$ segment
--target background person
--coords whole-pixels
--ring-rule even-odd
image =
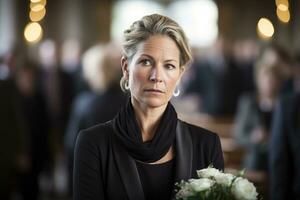
[[[270,183],[270,195],[272,200],[291,199],[295,200],[300,198],[300,159],[299,155],[300,149],[300,94],[294,94],[290,94],[281,98],[276,108],[273,123],[272,129],[272,133],[270,138],[269,153]]]

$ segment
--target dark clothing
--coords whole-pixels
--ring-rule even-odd
[[[74,154],[73,150],[75,145],[76,138],[80,130],[86,129],[97,124],[106,122],[114,118],[121,108],[125,105],[126,97],[124,93],[120,90],[118,85],[118,88],[114,87],[110,88],[105,92],[101,94],[97,94],[92,92],[84,92],[77,97],[76,98],[73,104],[65,138],[65,146],[69,152],[73,155]]]
[[[240,78],[241,82],[240,83],[241,85],[239,86],[241,90],[240,92],[242,93],[251,92],[255,92],[256,88],[255,84],[254,69],[254,59],[253,61],[237,62],[235,62],[235,64],[239,70],[240,72]]]
[[[110,88],[102,94],[98,94],[90,92],[84,92],[78,96],[73,104],[72,112],[70,118],[65,137],[65,147],[67,151],[68,157],[69,178],[69,183],[70,187],[72,186],[73,162],[74,148],[76,139],[79,131],[90,127],[95,125],[99,123],[103,123],[114,118],[126,101],[126,96],[120,89],[118,85]],[[71,188],[69,188],[71,194]]]
[[[201,111],[210,115],[215,116],[234,115],[237,105],[238,98],[240,94],[242,85],[241,86],[240,72],[238,68],[228,59],[225,63],[219,64],[212,61],[201,62],[195,61],[191,69],[194,70],[194,75],[191,79],[186,88],[186,93],[194,93],[199,94],[201,98],[200,107]]]
[[[137,168],[140,178],[145,197],[146,200],[162,200],[171,199],[172,192],[174,189],[174,173],[175,164],[174,159],[164,163],[159,164],[155,164],[141,163],[143,162],[136,161]]]
[[[257,143],[253,142],[251,138],[257,128],[264,128],[269,135],[271,120],[272,120],[273,110],[263,110],[259,105],[256,93],[248,93],[243,95],[242,95],[239,101],[237,112],[235,119],[234,138],[237,144],[242,147],[247,151],[244,159],[243,164],[246,169],[255,170],[261,170],[268,171],[268,152],[267,148],[268,142],[266,141],[261,142]]]
[[[46,104],[44,99],[42,95],[38,93],[34,94],[36,95],[30,96],[24,96],[20,95],[19,98],[21,110],[21,114],[24,121],[25,129],[26,133],[25,137],[29,140],[29,155],[30,153],[32,171],[38,173],[42,170],[45,165],[49,160],[50,155],[48,147],[48,134],[49,130],[48,117],[46,109]]]
[[[141,178],[137,169],[136,162],[119,142],[115,135],[111,120],[109,122],[95,126],[81,132],[78,136],[75,149],[74,186],[74,200],[94,200],[98,199],[117,200],[121,199],[140,200],[146,199],[141,182]],[[219,138],[216,134],[204,129],[187,123],[178,119],[176,130],[176,137],[174,146],[175,150],[175,156],[174,183],[179,181],[197,177],[196,170],[205,168],[212,164],[217,168],[223,170],[224,166],[224,162]]]
[[[20,175],[20,179],[21,191],[24,200],[33,200],[38,199],[39,189],[38,182],[40,173],[50,164],[50,154],[48,142],[48,136],[49,130],[48,117],[46,109],[46,104],[44,99],[42,95],[37,92],[31,95],[25,95],[21,93],[19,94],[18,98],[20,106],[20,114],[22,118],[24,126],[24,136],[28,142],[28,149],[26,153],[28,154],[30,165],[28,171],[24,172]]]
[[[178,122],[177,114],[174,108],[170,102],[168,103],[166,108],[155,131],[153,138],[149,141],[143,142],[142,134],[133,109],[130,98],[129,98],[126,105],[118,114],[113,121],[113,126],[116,137],[125,148],[125,149],[130,155],[134,159],[149,163],[157,161],[161,158],[168,152],[170,148],[174,143],[175,138],[176,134],[177,120]]]
[[[1,136],[0,145],[0,199],[9,199],[10,194],[11,196],[12,182],[16,182],[17,164],[17,160],[20,155],[24,152],[25,146],[25,142],[22,119],[20,115],[19,109],[19,105],[17,99],[18,94],[16,86],[13,80],[0,80],[0,114],[1,128],[0,132]]]
[[[270,194],[272,200],[280,200],[285,199],[296,200],[300,199],[300,158],[299,154],[300,150],[300,94],[296,95],[290,95],[286,97],[281,99],[275,111],[272,130],[272,134],[270,139],[269,152],[270,184]]]

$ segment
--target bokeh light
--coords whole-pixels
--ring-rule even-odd
[[[37,4],[31,7],[31,11],[38,12],[46,7],[43,6],[45,5]]]
[[[259,36],[263,39],[268,39],[272,37],[274,33],[274,27],[272,23],[269,19],[265,18],[261,18],[258,22],[257,27],[257,31]]]
[[[31,23],[27,24],[24,30],[24,36],[26,40],[27,41],[31,43],[34,43],[39,41],[42,37],[43,31],[39,23],[35,22],[29,22]]]
[[[283,4],[279,4],[277,7],[277,9],[284,11],[287,11],[288,10],[288,6],[287,6]]]
[[[39,21],[43,19],[46,13],[46,9],[44,7],[43,9],[37,12],[31,10],[29,14],[30,20],[34,22],[35,22]]]
[[[33,2],[31,0],[30,4],[30,8],[31,10],[35,7],[39,5],[40,6],[44,6],[45,8],[47,1],[45,0],[39,0],[41,1]]]
[[[288,8],[289,7],[289,3],[288,0],[275,0],[276,5],[277,7],[281,5],[283,5],[287,7]]]
[[[42,0],[29,0],[33,3],[37,3],[41,1]]]
[[[289,10],[285,10],[285,11],[278,8],[277,9],[276,11],[278,19],[282,22],[284,23],[288,23],[290,20],[290,14]]]

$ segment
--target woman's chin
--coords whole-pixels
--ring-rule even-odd
[[[159,107],[164,105],[168,103],[169,102],[164,99],[156,97],[145,97],[147,98],[143,98],[143,103],[147,105],[149,107]]]

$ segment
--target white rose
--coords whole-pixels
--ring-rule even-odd
[[[182,188],[177,192],[176,197],[176,199],[183,199],[189,197],[193,195],[193,191],[191,187],[187,187],[187,186]]]
[[[214,177],[220,174],[221,172],[218,170],[214,168],[210,167],[200,170],[197,170],[197,174],[199,178],[207,178]]]
[[[189,180],[190,184],[191,187],[194,191],[199,192],[209,189],[214,183],[215,182],[210,179],[206,178],[202,178],[198,179],[191,179]]]
[[[226,186],[230,186],[230,185],[232,182],[234,178],[235,177],[231,174],[225,173],[220,173],[216,175],[215,178],[216,182],[219,184]]]
[[[234,181],[232,188],[232,191],[235,197],[239,200],[256,200],[258,195],[256,189],[253,184],[246,179],[239,177]]]

